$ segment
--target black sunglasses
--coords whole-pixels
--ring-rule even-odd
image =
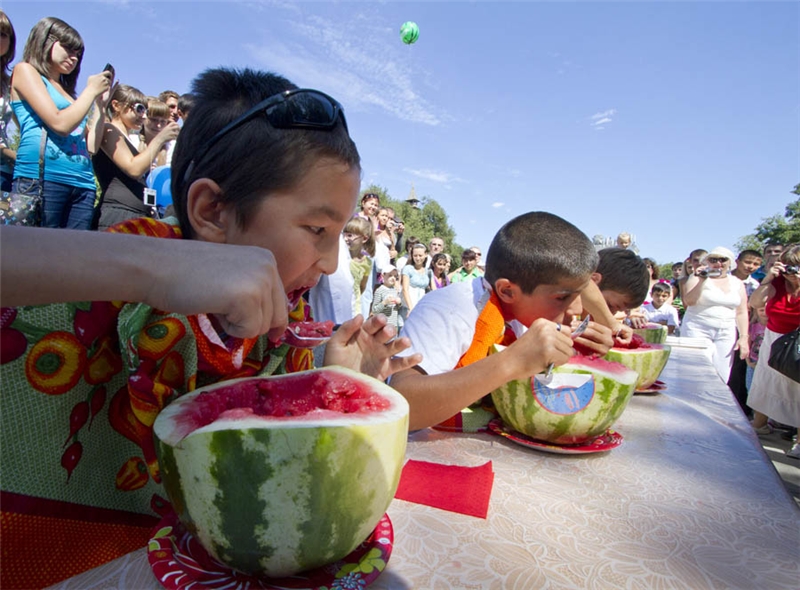
[[[349,133],[343,109],[340,103],[325,93],[311,89],[296,89],[285,91],[267,98],[221,129],[207,141],[192,160],[184,176],[184,181],[187,182],[195,163],[201,161],[213,146],[217,142],[225,135],[249,121],[263,114],[272,127],[280,129],[311,129],[332,130],[340,118],[345,129]]]
[[[708,262],[713,264],[718,263],[723,263],[727,261],[728,260],[727,258],[723,258],[709,257],[707,260]]]

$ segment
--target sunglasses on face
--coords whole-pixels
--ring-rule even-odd
[[[285,91],[267,98],[224,127],[208,140],[189,165],[183,180],[187,180],[196,162],[200,162],[217,141],[232,131],[258,116],[264,115],[271,126],[278,129],[311,129],[332,130],[340,118],[345,129],[349,133],[342,106],[333,98],[319,91],[310,89],[296,89]]]
[[[707,261],[712,264],[719,263],[723,263],[727,261],[727,258],[723,258],[709,257]]]
[[[139,116],[144,116],[147,111],[147,106],[141,103],[133,103],[135,104],[131,105],[131,109],[135,111],[135,113]]]

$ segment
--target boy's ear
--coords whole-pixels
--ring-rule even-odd
[[[495,292],[502,302],[507,303],[513,303],[521,292],[518,286],[509,280],[504,278],[500,278],[494,283]]]
[[[207,178],[202,178],[193,182],[187,193],[187,216],[195,234],[199,240],[217,243],[225,243],[227,239],[227,231],[229,223],[236,221],[232,218],[232,212],[229,208],[224,206],[220,198],[222,191],[217,183]]]
[[[591,279],[598,287],[602,280],[602,274],[597,272],[593,272],[591,276]]]

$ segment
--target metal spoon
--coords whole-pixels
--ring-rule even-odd
[[[304,322],[291,322],[280,339],[291,346],[298,348],[314,348],[327,342],[340,325],[336,325],[331,322],[329,329],[318,324],[327,324],[327,322]],[[311,326],[314,326],[317,333],[311,336],[304,336],[299,333]]]
[[[587,315],[578,326],[571,334],[572,341],[574,340],[582,334],[584,333],[588,326],[588,324],[591,318],[590,314]],[[542,379],[545,383],[549,383],[552,379],[552,372],[554,368],[554,363],[550,363],[547,368],[544,376]]]

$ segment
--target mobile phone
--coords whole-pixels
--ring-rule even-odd
[[[143,201],[146,206],[154,207],[157,203],[157,199],[156,201],[157,194],[156,190],[149,188],[145,188],[143,192]]]
[[[104,68],[103,72],[107,71],[111,73],[112,77],[113,78],[115,74],[115,70],[112,64],[108,63],[107,63]]]

